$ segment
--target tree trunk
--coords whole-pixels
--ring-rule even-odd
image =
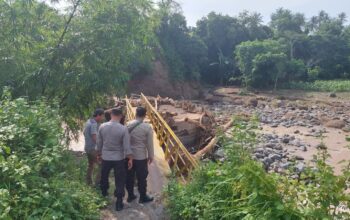
[[[274,91],[276,91],[277,87],[278,79],[278,73],[275,79],[274,87]]]

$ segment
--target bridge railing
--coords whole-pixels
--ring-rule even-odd
[[[151,123],[159,141],[159,144],[163,149],[165,156],[165,158],[168,162],[170,167],[176,175],[180,177],[185,181],[187,176],[189,175],[192,170],[198,166],[198,162],[186,148],[179,139],[162,117],[151,104],[147,98],[147,97],[141,94],[141,100],[143,104],[147,110],[148,117]],[[132,106],[127,96],[125,99],[127,112],[126,117],[127,122],[135,118],[135,114]]]
[[[126,120],[127,122],[132,120],[135,119],[135,114],[133,110],[133,108],[128,98],[129,97],[125,97],[126,107]]]
[[[158,112],[151,104],[145,95],[141,93],[141,100],[147,110],[148,117],[151,123],[159,141],[160,146],[162,147],[165,154],[165,159],[168,161],[169,165],[176,175],[184,179],[188,176],[191,171],[198,166],[198,162],[186,148],[179,139],[173,131]]]

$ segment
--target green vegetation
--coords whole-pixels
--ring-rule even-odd
[[[99,106],[106,106],[107,98],[118,94],[123,95],[128,81],[134,77],[140,77],[152,71],[152,63],[157,59],[168,65],[173,80],[199,81],[215,85],[242,85],[246,87],[277,88],[282,84],[288,84],[293,88],[322,91],[350,91],[350,26],[346,24],[345,13],[333,18],[323,11],[310,19],[305,19],[304,15],[281,8],[271,15],[271,22],[267,25],[262,23],[262,16],[258,13],[243,12],[235,17],[212,12],[198,21],[196,27],[188,27],[179,5],[172,0],[159,0],[157,6],[150,0],[88,0],[71,0],[68,11],[59,11],[40,0],[0,0],[0,125],[0,219],[81,219],[98,218],[98,210],[103,203],[95,191],[82,184],[81,167],[63,145],[65,138],[62,125],[67,126],[66,134],[77,134],[81,126],[81,121],[89,117],[93,109]],[[336,209],[340,204],[349,205],[349,196],[343,193],[349,178],[349,169],[345,169],[343,176],[335,176],[330,168],[324,162],[327,154],[317,160],[317,172],[307,171],[300,182],[264,172],[258,163],[251,160],[247,149],[242,147],[253,144],[255,135],[247,123],[236,123],[234,138],[222,140],[228,156],[225,163],[209,163],[196,172],[191,183],[185,186],[172,182],[169,186],[169,207],[174,219],[257,219],[302,219],[313,219],[350,217]]]
[[[48,106],[46,100],[30,102],[22,98],[16,99],[12,99],[9,92],[5,91],[0,102],[0,124],[1,124],[0,135],[0,219],[99,219],[99,208],[104,205],[104,201],[100,197],[94,190],[84,184],[83,177],[81,171],[81,166],[62,144],[63,140],[63,132],[61,126],[61,121],[57,110]]]
[[[308,90],[313,91],[332,92],[349,92],[350,90],[350,80],[317,80],[313,82],[291,82],[285,86],[288,88],[295,89]]]
[[[261,164],[251,159],[250,154],[255,142],[256,135],[254,131],[257,123],[236,120],[232,131],[235,135],[231,138],[221,138],[226,152],[227,159],[223,162],[211,162],[198,169],[189,183],[184,185],[175,181],[170,182],[167,190],[168,200],[168,205],[172,219],[267,219],[348,219],[350,215],[344,209],[340,209],[340,205],[350,208],[350,197],[345,193],[350,175],[349,164],[345,167],[344,172],[341,176],[336,176],[330,166],[325,163],[328,155],[324,149],[315,157],[316,169],[308,169],[300,176],[299,180],[294,180],[278,174],[266,173]]]
[[[61,116],[71,131],[76,132],[81,126],[79,119],[85,119],[96,106],[106,105],[105,97],[117,94],[123,95],[128,81],[132,78],[139,77],[152,71],[152,61],[159,60],[168,65],[173,80],[192,81],[199,81],[216,85],[242,85],[246,87],[277,88],[282,84],[298,81],[309,82],[316,80],[350,79],[350,27],[345,22],[345,13],[335,17],[331,17],[323,11],[308,20],[302,14],[283,9],[279,9],[271,15],[271,22],[267,25],[262,23],[262,16],[258,13],[243,12],[235,16],[224,15],[212,12],[198,21],[195,27],[189,27],[178,3],[172,0],[161,0],[156,5],[149,0],[139,0],[135,1],[121,0],[102,1],[96,0],[86,1],[78,0],[70,1],[71,7],[66,11],[59,11],[41,1],[3,0],[0,4],[0,79],[0,87],[8,86],[12,88],[14,98],[25,96],[31,101],[43,97],[58,103]]]
[[[59,103],[60,109],[60,114],[71,131],[77,131],[79,127],[79,119],[87,118],[95,107],[105,104],[106,96],[124,92],[126,83],[133,73],[137,73],[146,68],[152,57],[152,46],[154,39],[153,27],[155,23],[151,17],[154,11],[149,0],[130,1],[126,0],[100,1],[96,0],[90,1],[71,1],[74,3],[68,13],[63,14],[43,3],[43,1],[1,0],[0,5],[0,80],[0,87],[7,86],[12,87],[14,97],[26,96],[32,101],[44,96]]]
[[[160,21],[159,27],[157,27],[156,32],[162,52],[169,67],[172,78],[176,80],[194,80],[196,81],[200,79],[200,74],[201,66],[206,64],[206,46],[202,40],[197,36],[192,34],[190,30],[187,26],[185,17],[182,15],[180,7],[175,1],[161,1],[158,5],[159,9],[156,15]]]
[[[308,20],[300,13],[294,13],[289,10],[281,8],[272,13],[269,25],[263,24],[261,14],[244,12],[234,17],[212,13],[198,21],[196,27],[192,28],[193,34],[198,35],[207,46],[207,63],[201,67],[202,80],[209,83],[225,85],[234,84],[248,87],[275,88],[284,83],[298,81],[311,82],[315,80],[350,79],[350,63],[349,59],[350,45],[350,26],[345,23],[346,15],[342,13],[333,18],[323,11]]]
[[[243,71],[243,85],[248,86],[252,86],[256,88],[265,88],[270,86],[268,85],[274,85],[275,90],[279,80],[282,79],[296,77],[302,75],[305,70],[305,67],[302,61],[294,59],[295,60],[289,60],[285,53],[286,49],[284,45],[275,40],[266,40],[262,41],[250,41],[242,43],[236,47],[236,56],[239,68]]]

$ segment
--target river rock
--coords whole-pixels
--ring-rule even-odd
[[[295,174],[290,177],[293,179],[299,179],[299,175]]]
[[[278,123],[274,123],[270,126],[273,128],[277,128],[278,127]]]
[[[327,149],[327,146],[323,143],[321,143],[315,146],[317,147],[315,148],[323,150]]]
[[[257,159],[261,159],[265,157],[264,154],[260,153],[255,153],[254,155]]]
[[[340,129],[344,128],[346,124],[345,123],[343,120],[331,120],[327,122],[326,122],[325,126],[333,128],[337,128]]]
[[[288,144],[290,140],[290,138],[288,137],[283,137],[282,140],[283,143]]]
[[[233,99],[233,104],[236,105],[243,105],[244,103],[245,102],[241,99],[235,99],[234,101]]]
[[[306,152],[307,150],[306,146],[303,145],[300,147],[302,151]]]
[[[283,148],[280,144],[276,144],[278,145],[275,145],[274,149],[279,151],[283,150]]]
[[[344,127],[342,130],[345,132],[350,132],[350,127]]]
[[[298,155],[294,157],[296,158],[294,159],[299,160],[303,160],[305,159],[301,156]]]
[[[300,162],[296,164],[295,166],[295,170],[298,174],[299,173],[303,172],[305,168],[305,164],[301,162]]]
[[[270,148],[274,149],[276,145],[277,144],[272,143],[269,143],[265,144],[265,146],[266,148]]]
[[[264,153],[264,149],[262,147],[258,147],[253,151],[256,153],[264,154],[262,153]]]
[[[280,163],[280,167],[284,169],[288,169],[290,165],[290,162],[286,162],[281,164]]]
[[[223,158],[225,155],[224,149],[220,148],[214,153],[214,157],[218,159],[221,158]]]
[[[263,159],[262,162],[263,162],[265,166],[270,166],[268,165],[272,164],[273,160],[272,162],[271,158],[267,157]]]
[[[281,160],[281,156],[277,154],[270,154],[269,157],[272,161]]]
[[[250,106],[257,107],[258,105],[258,100],[255,98],[251,98],[247,100],[249,101],[246,103]]]
[[[330,93],[329,97],[335,98],[336,97],[337,97],[336,93]]]

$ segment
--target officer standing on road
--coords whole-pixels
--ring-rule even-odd
[[[86,176],[86,180],[88,185],[92,185],[93,183],[92,177],[93,175],[94,168],[95,166],[99,167],[99,163],[97,157],[96,146],[96,142],[99,125],[102,122],[104,114],[104,110],[102,109],[96,109],[94,113],[92,118],[91,118],[85,123],[85,127],[83,132],[85,141],[85,144],[84,149],[86,153],[88,160],[88,167]],[[100,182],[100,170],[98,167],[98,171],[95,180],[95,185],[98,186]]]
[[[153,198],[147,195],[147,187],[148,165],[152,163],[154,157],[153,134],[153,130],[150,124],[144,122],[146,114],[146,109],[142,107],[138,107],[136,110],[136,120],[129,122],[127,126],[130,134],[130,143],[133,154],[133,165],[132,169],[128,170],[127,175],[126,188],[128,192],[128,197],[127,202],[132,202],[136,197],[134,194],[134,187],[135,173],[137,180],[138,186],[138,190],[140,194],[139,203],[145,203],[153,201]]]
[[[111,111],[111,120],[108,122],[102,124],[98,132],[97,143],[97,149],[99,154],[102,158],[101,187],[102,195],[106,197],[108,194],[109,182],[108,180],[111,169],[115,170],[114,171],[115,183],[116,188],[115,191],[115,196],[117,197],[116,208],[117,211],[121,211],[123,208],[124,186],[125,188],[126,174],[127,170],[125,166],[125,158],[128,158],[128,169],[131,169],[133,164],[132,153],[130,146],[130,139],[128,129],[120,123],[122,116],[122,110],[119,108],[113,108]]]

